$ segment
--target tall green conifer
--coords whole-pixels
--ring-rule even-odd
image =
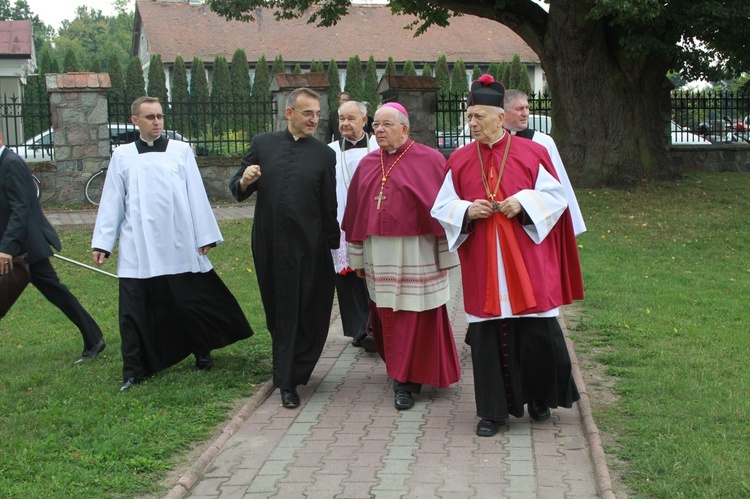
[[[209,126],[211,109],[208,83],[204,64],[202,60],[196,56],[191,63],[190,93],[189,100],[191,107],[193,136],[200,137],[205,137],[210,133]]]

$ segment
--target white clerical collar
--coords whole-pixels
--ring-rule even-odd
[[[146,146],[153,147],[154,145],[154,143],[159,137],[153,141],[148,141],[141,136],[140,137],[141,141],[148,145]]]
[[[503,134],[500,137],[500,138],[490,144],[489,145],[490,148],[494,147],[494,145],[501,141],[504,137],[506,132],[506,130],[503,130]]]

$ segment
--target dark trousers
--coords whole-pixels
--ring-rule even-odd
[[[338,299],[344,335],[348,337],[356,338],[365,336],[367,332],[367,327],[370,310],[370,302],[365,279],[359,278],[353,271],[346,274],[336,274],[336,292]]]
[[[79,328],[84,341],[84,349],[93,348],[103,337],[102,331],[96,322],[65,285],[61,282],[48,258],[30,265],[30,281],[41,293],[44,297],[62,311],[69,320]]]

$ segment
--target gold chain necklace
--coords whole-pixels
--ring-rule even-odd
[[[412,142],[398,157],[390,167],[387,172],[385,171],[384,160],[384,153],[385,151],[381,149],[380,160],[381,158],[381,170],[382,174],[380,190],[379,194],[373,199],[377,201],[377,210],[379,210],[381,206],[381,202],[387,198],[383,195],[386,182],[387,182],[388,176],[395,166],[399,161],[414,144],[416,142],[412,140]]]
[[[500,168],[497,181],[492,192],[490,192],[489,184],[487,178],[487,174],[485,170],[479,143],[477,140],[477,148],[482,175],[482,180],[488,197],[492,206],[493,212],[496,212],[500,211],[500,206],[495,198],[499,189],[500,183],[506,163],[508,155],[512,136],[508,134],[508,138]],[[491,148],[490,150],[490,179],[491,181],[494,174],[494,155]]]

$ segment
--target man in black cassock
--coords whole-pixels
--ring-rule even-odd
[[[323,142],[313,137],[320,118],[319,94],[309,89],[300,87],[288,96],[285,113],[288,123],[287,130],[256,135],[237,172],[229,183],[234,198],[241,202],[257,191],[252,238],[252,250],[268,328],[272,337],[273,349],[273,386],[280,388],[283,407],[296,408],[300,402],[296,387],[307,383],[322,352],[328,333],[335,283],[331,250],[339,247],[339,229],[335,188],[335,152]]]

